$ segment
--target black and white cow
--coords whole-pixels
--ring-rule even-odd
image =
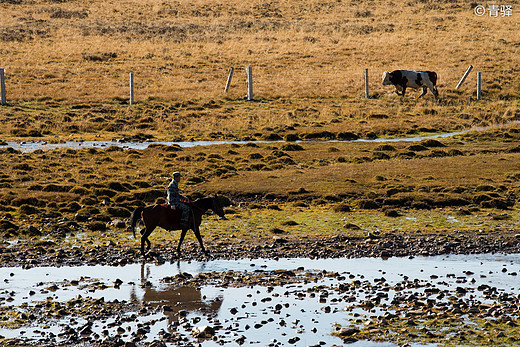
[[[422,93],[418,98],[426,95],[428,88],[437,99],[438,95],[438,91],[436,86],[437,78],[437,74],[432,71],[422,71],[400,70],[395,70],[391,72],[385,71],[383,74],[383,85],[395,85],[395,92],[399,95],[404,96],[407,87],[417,89],[422,88]]]

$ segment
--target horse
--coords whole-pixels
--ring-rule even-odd
[[[176,230],[182,230],[177,248],[178,255],[180,258],[180,249],[186,234],[189,229],[193,231],[201,247],[203,253],[207,255],[200,233],[199,227],[202,220],[202,215],[211,209],[216,214],[223,219],[226,219],[218,197],[205,197],[193,201],[189,201],[190,209],[190,214],[188,222],[188,227],[184,228],[180,228],[180,220],[181,210],[173,210],[167,205],[162,205],[158,204],[144,207],[137,207],[133,212],[131,216],[131,225],[127,228],[132,231],[135,239],[135,227],[139,219],[143,221],[145,228],[140,231],[141,235],[141,255],[146,258],[145,247],[145,242],[147,245],[147,251],[151,249],[151,244],[148,238],[156,227],[161,227],[169,231]]]

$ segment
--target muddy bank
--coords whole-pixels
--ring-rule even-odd
[[[176,252],[176,240],[167,245],[160,245],[155,242],[147,256],[148,261],[161,263],[172,260],[196,260],[254,258],[287,258],[308,257],[318,259],[330,258],[389,257],[425,256],[451,254],[471,254],[504,252],[509,253],[520,253],[520,234],[513,232],[479,232],[474,233],[456,233],[444,235],[402,235],[370,233],[363,237],[335,236],[299,236],[279,235],[264,237],[241,239],[234,237],[204,239],[209,255],[203,255],[197,241],[189,241],[183,244],[180,259]],[[13,242],[0,248],[0,260],[4,266],[19,266],[28,267],[74,265],[124,265],[139,262],[143,259],[139,251],[139,244],[136,239],[135,245],[121,247],[110,240],[105,244],[87,248],[59,246],[52,241],[40,241],[33,244],[25,244],[21,242]]]

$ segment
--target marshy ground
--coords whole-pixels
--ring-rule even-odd
[[[386,143],[364,142],[287,142],[253,143],[184,148],[178,146],[152,145],[143,150],[125,150],[114,146],[103,149],[58,149],[25,153],[8,148],[1,149],[4,165],[2,169],[2,265],[8,267],[18,267],[103,265],[126,266],[143,261],[138,250],[139,243],[126,229],[131,211],[137,206],[163,202],[171,170],[187,172],[183,188],[191,198],[218,193],[226,205],[227,221],[208,214],[204,219],[201,230],[210,256],[204,256],[191,233],[183,246],[181,259],[206,262],[217,259],[270,258],[313,258],[399,257],[486,253],[516,253],[520,251],[517,202],[519,193],[518,124],[510,124],[483,131],[470,132],[449,139]],[[183,275],[167,280],[173,291],[188,286],[248,286],[254,283],[279,288],[328,276],[339,280],[339,286],[327,287],[322,284],[292,293],[299,299],[325,292],[341,303],[349,296],[347,308],[392,312],[385,315],[356,315],[334,328],[333,333],[347,344],[358,340],[398,343],[496,343],[506,345],[517,340],[518,315],[511,305],[517,298],[512,292],[506,297],[490,288],[468,289],[460,281],[456,291],[431,286],[431,279],[393,284],[347,279],[343,273],[308,273],[304,276],[288,273],[282,282],[277,272],[259,274],[246,273],[204,273],[196,277],[198,285]],[[170,313],[168,303],[158,306],[113,300],[102,301],[89,297],[90,291],[102,291],[115,285],[94,279],[81,286],[88,296],[63,302],[57,299],[31,303],[23,308],[9,303],[18,295],[5,291],[2,321],[13,328],[42,324],[50,314],[61,322],[61,333],[42,333],[42,339],[6,339],[5,343],[81,343],[115,345],[128,341],[151,344],[174,343],[195,344],[209,339],[221,343],[248,341],[249,326],[228,328],[208,316],[209,332],[193,333],[201,318],[179,316],[179,321],[157,336],[153,332],[162,312]],[[151,235],[152,250],[147,261],[165,265],[178,260],[175,250],[179,233],[158,229]],[[384,294],[387,289],[400,291],[408,287],[406,297],[396,295],[391,304],[377,296],[366,299],[346,295],[360,290]],[[47,292],[71,287],[68,283],[55,282],[32,289]],[[438,307],[430,305],[430,295],[452,298]],[[339,312],[333,304],[316,308],[325,315]],[[303,336],[297,328],[286,341],[296,345]],[[274,323],[269,320],[254,322],[255,330]],[[481,303],[472,298],[473,293],[487,292]],[[462,326],[469,329],[463,336],[455,331]],[[116,331],[115,326],[127,326],[126,330]],[[106,323],[100,323],[95,317],[103,316]],[[77,282],[71,289],[80,289]]]

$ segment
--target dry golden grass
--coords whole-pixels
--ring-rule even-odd
[[[49,100],[39,104],[26,102],[15,107],[0,108],[2,123],[0,134],[4,140],[18,140],[37,139],[49,141],[107,139],[122,138],[140,140],[151,138],[159,140],[176,141],[194,139],[279,139],[283,138],[302,139],[333,139],[344,140],[353,135],[362,138],[385,137],[399,137],[430,133],[448,132],[475,127],[513,122],[520,119],[519,103],[500,100],[495,101],[440,105],[431,100],[424,99],[418,102],[414,100],[384,99],[371,100],[331,98],[280,98],[262,102],[254,102],[226,100],[200,100],[170,103],[148,102],[129,107],[118,103],[99,104],[95,103],[64,105]]]
[[[435,196],[440,192],[448,193],[456,187],[464,187],[464,197],[470,199],[476,187],[486,184],[496,186],[504,184],[513,191],[518,190],[518,185],[511,181],[520,169],[517,153],[507,153],[513,144],[503,144],[480,151],[477,147],[452,144],[445,148],[440,148],[445,154],[438,156],[433,155],[434,148],[424,152],[420,151],[415,153],[419,157],[413,158],[399,157],[400,153],[408,152],[410,143],[392,144],[395,150],[384,151],[392,160],[378,160],[376,155],[381,152],[376,144],[340,144],[334,143],[329,146],[318,145],[305,145],[306,151],[288,152],[297,165],[293,166],[286,165],[275,169],[240,171],[234,176],[221,180],[212,180],[199,186],[209,191],[218,191],[224,194],[244,193],[261,196],[271,193],[281,197],[302,196],[324,197],[328,195],[349,196],[357,198],[364,197],[388,197],[387,190],[397,187],[401,193],[412,193],[417,196]],[[459,149],[464,155],[450,156],[446,154],[451,149]],[[295,194],[300,188],[304,188],[309,194]],[[265,159],[259,161],[266,163]]]
[[[6,69],[9,101],[16,102],[46,98],[70,103],[100,101],[128,97],[128,73],[136,72],[137,100],[157,99],[168,100],[242,98],[245,94],[245,66],[253,66],[256,97],[266,99],[284,97],[356,97],[362,94],[363,87],[362,76],[364,68],[369,68],[371,93],[381,96],[391,95],[391,89],[381,86],[381,72],[398,68],[425,69],[438,71],[441,96],[451,95],[458,80],[470,63],[483,73],[485,97],[493,99],[518,99],[519,76],[518,1],[508,1],[513,7],[513,16],[504,18],[477,17],[468,1],[350,1],[322,0],[254,2],[230,1],[193,1],[159,2],[150,0],[118,1],[35,1],[14,0],[0,3],[3,20],[0,26],[0,60]],[[475,75],[475,71],[461,91],[454,94],[461,101],[474,94]],[[228,70],[232,65],[237,69],[229,95],[223,93]]]
[[[141,133],[165,140],[199,138],[261,138],[274,133],[280,136],[321,132],[352,132],[361,137],[388,136],[449,131],[476,126],[507,122],[520,118],[519,102],[518,14],[504,18],[477,17],[466,1],[411,1],[355,2],[341,1],[257,2],[223,1],[158,2],[145,0],[127,1],[34,1],[12,0],[0,4],[5,20],[0,23],[0,60],[7,73],[8,101],[17,107],[0,108],[1,137],[62,139],[71,135],[76,139],[127,137]],[[403,100],[381,84],[381,72],[398,68],[425,69],[438,71],[441,99],[437,103],[430,94],[417,102],[414,90]],[[261,102],[245,103],[245,66],[253,66],[255,97]],[[475,103],[475,71],[483,71],[485,101]],[[129,72],[136,73],[136,106],[127,107]],[[372,100],[363,99],[363,68],[369,68]],[[476,67],[460,91],[453,88],[469,64]],[[224,94],[224,85],[231,65],[237,69],[229,93]]]

